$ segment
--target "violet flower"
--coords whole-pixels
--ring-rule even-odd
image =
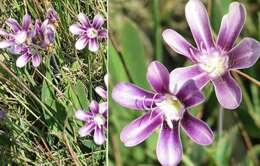
[[[239,69],[248,68],[257,62],[260,55],[260,43],[251,38],[244,38],[238,45],[234,47],[235,40],[239,35],[245,22],[246,13],[244,5],[238,2],[232,2],[229,8],[229,13],[224,16],[222,20],[218,36],[215,43],[212,36],[211,28],[207,11],[203,4],[200,0],[189,0],[185,9],[185,15],[193,36],[196,42],[197,48],[194,47],[179,34],[173,30],[169,29],[165,30],[162,35],[167,44],[178,53],[184,55],[192,61],[194,65],[189,67],[185,67],[174,70],[175,80],[180,80],[184,82],[189,79],[193,79],[198,87],[202,88],[204,86],[211,80],[213,84],[217,98],[222,107],[229,109],[235,109],[240,105],[242,98],[240,87],[232,77],[230,71],[233,69]]]
[[[57,23],[59,19],[59,17],[57,13],[53,7],[49,7],[51,8],[48,8],[46,13],[45,14],[45,18],[49,20],[50,23],[56,26],[57,26]]]
[[[103,144],[104,143],[106,138],[105,135],[105,131],[107,127],[107,104],[105,103],[98,104],[97,102],[93,100],[90,104],[90,112],[85,112],[82,110],[77,110],[75,114],[76,118],[80,120],[85,121],[86,123],[84,126],[79,129],[79,133],[81,137],[83,137],[91,134],[91,133],[94,129],[94,142],[99,145]]]
[[[102,86],[99,86],[95,88],[95,92],[101,97],[104,99],[107,99],[108,94],[107,96],[107,90],[106,91]],[[106,89],[108,88],[108,75],[107,73],[104,77],[104,81],[105,83]]]
[[[90,51],[95,52],[99,49],[99,45],[98,40],[100,38],[107,38],[107,30],[101,27],[104,23],[104,18],[100,15],[99,14],[95,16],[92,22],[90,22],[90,21],[86,15],[82,13],[80,13],[77,17],[79,21],[78,23],[74,24],[69,27],[70,32],[74,34],[79,36],[79,38],[76,43],[75,45],[76,49],[81,50],[85,48],[87,44]]]
[[[22,25],[18,25],[20,24],[15,19],[11,18],[7,19],[6,24],[11,28],[12,32],[7,32],[6,30],[2,29],[0,29],[0,36],[2,36],[6,39],[2,41],[0,41],[0,48],[15,47],[24,43],[25,43],[28,37],[31,23],[31,19],[30,15],[25,15],[23,18]]]
[[[41,52],[46,51],[48,51],[49,47],[51,47],[52,44],[54,40],[55,30],[55,29],[52,24],[49,24],[49,20],[47,18],[43,23],[39,20],[36,20],[34,26],[34,28],[30,35],[30,39],[31,39],[30,43],[27,44],[29,45],[24,45],[21,50],[21,54],[22,54],[16,61],[16,66],[21,68],[22,67],[23,67],[31,60],[34,67],[38,67],[40,65],[41,59]]]
[[[206,123],[194,117],[188,112],[188,108],[192,107],[204,101],[204,98],[202,93],[191,80],[187,81],[179,88],[172,83],[173,79],[178,84],[180,80],[175,80],[174,70],[170,75],[166,68],[160,63],[158,61],[154,61],[148,66],[147,79],[154,90],[154,92],[148,91],[130,83],[120,83],[114,87],[112,94],[112,98],[122,106],[129,108],[148,111],[142,116],[138,118],[125,127],[120,134],[120,138],[125,145],[126,146],[134,146],[144,141],[157,127],[161,128],[156,150],[157,157],[162,165],[169,166],[177,165],[182,160],[182,146],[180,138],[180,126],[184,131],[196,144],[206,145],[211,144],[213,140],[213,133]]]

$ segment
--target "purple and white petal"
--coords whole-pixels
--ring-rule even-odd
[[[186,67],[178,68],[173,70],[170,74],[170,91],[174,94],[176,93],[187,80],[191,79],[196,82],[195,83],[198,88],[202,88],[209,82],[209,78],[207,73],[200,68],[199,65],[196,64],[188,67]]]
[[[96,126],[94,134],[94,142],[98,145],[102,145],[105,141],[105,132],[103,127],[99,128],[100,127]]]
[[[157,144],[156,152],[157,156],[158,159],[161,164],[165,166],[176,166],[181,161],[182,157],[182,144],[180,138],[180,127],[177,121],[175,124],[173,128],[169,128],[167,124],[163,124],[161,127],[159,138]]]
[[[239,35],[242,29],[246,19],[246,11],[245,7],[242,3],[236,2],[234,2],[230,4],[229,9],[229,13],[223,16],[219,32],[217,40],[217,44],[222,50],[229,51],[232,47],[234,44],[236,39]]]
[[[214,139],[214,136],[213,132],[205,122],[194,117],[188,112],[186,111],[183,116],[183,117],[181,121],[181,126],[184,130],[187,135],[196,143],[202,145],[207,145],[212,143]]]
[[[83,36],[81,37],[76,41],[75,46],[77,50],[81,50],[85,48],[89,41],[89,39],[87,37]]]
[[[20,68],[24,67],[28,62],[31,58],[31,55],[27,53],[26,53],[22,55],[16,60],[16,66]]]
[[[99,113],[102,114],[107,114],[105,113],[108,109],[108,103],[107,102],[103,102],[99,104]]]
[[[87,16],[83,13],[79,13],[77,17],[80,22],[83,26],[87,28],[88,27],[90,27],[90,22]]]
[[[92,113],[83,111],[83,110],[80,109],[75,112],[75,117],[80,120],[85,121],[89,120],[89,119],[93,118],[93,114]]]
[[[169,73],[166,67],[163,65],[158,61],[153,61],[148,67],[147,75],[146,76],[148,81],[153,88],[153,89],[159,93],[165,93],[169,91]]]
[[[0,41],[0,49],[6,48],[11,46],[15,45],[15,42],[11,40],[2,40],[4,41]]]
[[[11,18],[9,18],[8,20],[7,18],[6,24],[15,32],[17,32],[21,30],[21,28],[19,24],[15,19]]]
[[[40,64],[41,60],[41,56],[38,54],[36,54],[32,56],[32,63],[34,67],[38,67]]]
[[[79,135],[82,137],[86,137],[84,136],[90,135],[90,134],[95,128],[95,123],[93,122],[91,122],[83,126],[79,129]]]
[[[102,30],[98,30],[98,37],[101,38],[107,38],[108,34],[107,30],[105,29],[100,29]]]
[[[252,66],[256,63],[259,58],[260,54],[260,46],[259,42],[254,39],[250,38],[244,38],[241,42],[228,53],[229,58],[230,62],[229,66],[233,69],[241,69],[248,68]]]
[[[3,36],[8,36],[9,35],[7,31],[1,28],[0,29],[0,35]]]
[[[96,38],[91,38],[93,39],[89,39],[89,50],[93,52],[96,52],[99,48],[99,44]]]
[[[14,35],[15,42],[18,44],[21,44],[25,42],[27,38],[27,32],[25,31],[20,31]]]
[[[228,109],[236,109],[240,104],[242,100],[242,96],[240,87],[239,86],[235,80],[232,77],[229,71],[222,76],[213,80],[212,79],[214,86],[216,95],[219,102],[222,107]]]
[[[154,105],[155,101],[159,101],[160,96],[157,95],[157,96],[151,92],[145,90],[133,84],[129,83],[119,83],[113,88],[112,93],[112,97],[116,102],[125,107],[135,109],[144,109],[149,108]]]
[[[105,20],[104,19],[102,15],[98,14],[94,17],[92,25],[95,29],[99,29],[104,23]]]
[[[108,74],[105,74],[104,78],[104,82],[107,89],[108,89],[108,83],[109,79],[108,81],[109,77],[108,79]]]
[[[23,30],[28,31],[31,23],[31,16],[27,14],[23,17],[22,28]]]
[[[198,89],[194,81],[190,80],[187,80],[182,86],[178,92],[176,96],[178,97],[185,106],[185,108],[187,108],[192,107],[201,103],[204,101],[204,96],[202,92]]]
[[[162,115],[156,110],[149,112],[138,118],[133,121],[125,127],[123,129],[120,135],[120,138],[124,145],[128,147],[134,146],[142,142],[151,135],[154,130],[161,124],[162,124],[163,120]]]
[[[198,48],[200,48],[200,50],[206,50],[210,51],[214,46],[214,43],[211,31],[210,21],[209,20],[208,14],[206,9],[202,2],[199,0],[189,0],[185,8],[185,15],[190,28],[197,45]]]
[[[80,35],[86,31],[86,30],[83,29],[80,24],[74,24],[70,26],[69,29],[70,32],[75,35]]]
[[[95,92],[100,96],[105,99],[107,98],[107,92],[103,87],[99,86],[95,88]]]
[[[198,54],[198,50],[194,47],[185,39],[178,33],[175,31],[171,29],[167,29],[163,31],[162,36],[164,40],[168,45],[171,48],[176,52],[183,55],[192,60],[193,60],[193,57],[197,52]]]
[[[94,100],[92,100],[89,106],[90,109],[92,113],[98,114],[99,112],[99,104]]]

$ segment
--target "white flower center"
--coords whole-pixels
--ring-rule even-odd
[[[214,78],[214,77],[218,77],[225,73],[228,68],[228,58],[227,56],[223,56],[218,53],[220,52],[213,52],[212,54],[202,55],[200,58],[200,63],[199,61],[200,68],[208,73],[209,73],[210,76]]]
[[[87,36],[90,38],[96,38],[98,34],[97,30],[93,28],[88,28],[87,32]]]
[[[184,107],[182,103],[174,96],[170,95],[165,95],[166,99],[156,104],[160,109],[163,113],[165,120],[170,128],[173,128],[173,124],[172,121],[177,121],[181,119],[183,115],[183,111],[182,111]]]
[[[22,31],[18,32],[15,36],[15,41],[19,44],[21,44],[25,42],[27,37],[27,36],[26,32]]]
[[[105,119],[101,114],[97,114],[94,118],[94,120],[99,127],[100,127],[105,124]]]

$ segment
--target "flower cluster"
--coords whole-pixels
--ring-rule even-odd
[[[11,28],[11,33],[3,29],[0,29],[0,35],[6,39],[0,42],[0,48],[9,48],[10,53],[18,54],[22,54],[16,61],[16,67],[23,67],[31,60],[34,67],[38,67],[40,65],[41,59],[42,54],[47,51],[51,48],[54,41],[55,35],[55,27],[52,22],[58,18],[57,13],[50,9],[46,12],[48,16],[43,22],[38,19],[35,20],[34,24],[32,23],[31,16],[27,14],[23,17],[23,20],[21,26],[18,21],[12,18],[7,19],[6,24]],[[51,10],[53,14],[48,14]]]
[[[82,137],[89,135],[90,135],[93,130],[94,130],[94,142],[98,145],[100,145],[104,143],[106,138],[105,135],[107,127],[107,111],[108,105],[107,101],[99,103],[97,103],[94,99],[90,104],[89,108],[91,112],[85,112],[81,109],[76,111],[75,114],[76,118],[80,120],[87,122],[84,126],[79,129],[79,135]],[[105,100],[107,99],[107,92],[103,87],[99,86],[95,88],[96,93],[102,98]],[[107,88],[108,82],[108,75],[106,74],[104,78],[104,81]]]
[[[217,98],[221,106],[227,109],[235,109],[241,104],[242,97],[240,88],[231,75],[231,70],[238,69],[248,68],[255,64],[260,55],[260,45],[258,41],[250,38],[245,38],[236,46],[234,46],[235,41],[241,31],[245,21],[246,12],[243,4],[236,2],[231,3],[228,14],[223,17],[219,33],[215,43],[213,39],[207,11],[203,4],[200,0],[189,0],[185,8],[185,14],[193,36],[196,42],[197,48],[193,46],[174,30],[170,29],[166,29],[162,34],[163,39],[174,51],[187,57],[193,62],[194,66],[174,69],[170,74],[162,64],[157,61],[152,62],[148,67],[147,76],[147,80],[155,91],[147,91],[133,84],[124,82],[116,85],[112,91],[112,98],[121,105],[128,108],[141,110],[145,110],[145,114],[135,120],[123,128],[120,137],[121,141],[127,146],[134,146],[144,141],[156,128],[160,127],[160,133],[157,145],[156,153],[159,161],[162,165],[169,166],[177,165],[182,160],[182,146],[180,138],[180,128],[196,143],[202,145],[212,144],[214,137],[213,133],[206,123],[194,117],[189,113],[188,109],[204,101],[202,89],[210,80],[214,85]]]

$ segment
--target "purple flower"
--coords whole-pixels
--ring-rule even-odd
[[[96,101],[92,101],[90,104],[90,111],[92,112],[85,112],[81,110],[77,110],[75,114],[76,118],[78,119],[86,122],[86,125],[85,125],[79,129],[79,133],[81,137],[83,137],[91,134],[91,133],[94,129],[94,142],[99,145],[100,145],[104,143],[106,138],[105,135],[105,131],[107,127],[107,103],[102,103],[98,104]]]
[[[246,13],[244,5],[240,3],[236,2],[231,3],[228,14],[225,15],[222,20],[218,36],[215,43],[213,39],[208,15],[206,9],[200,0],[190,0],[187,4],[185,10],[185,15],[196,43],[197,48],[194,47],[179,34],[173,30],[169,29],[165,30],[162,35],[167,44],[178,53],[183,55],[190,59],[194,64],[193,66],[181,68],[174,70],[175,80],[180,80],[183,82],[191,78],[195,81],[196,85],[200,88],[204,87],[210,80],[213,83],[218,101],[224,108],[231,109],[235,109],[240,105],[242,98],[240,87],[232,77],[230,71],[233,69],[239,69],[248,68],[255,64],[260,55],[260,43],[251,38],[244,38],[238,45],[234,47],[235,41],[241,31],[245,21]]]
[[[179,88],[175,85],[180,81],[174,79],[174,70],[170,75],[166,68],[160,63],[158,61],[154,61],[148,66],[147,79],[154,90],[154,92],[148,91],[130,83],[120,83],[114,87],[112,94],[112,98],[122,106],[129,108],[148,111],[142,116],[133,121],[122,130],[120,137],[125,146],[134,146],[144,141],[156,128],[160,126],[160,133],[156,151],[158,159],[162,165],[172,166],[178,164],[182,157],[182,146],[180,138],[180,126],[192,140],[198,144],[205,145],[211,144],[213,140],[213,133],[206,123],[192,116],[187,109],[203,102],[204,98],[202,93],[191,80],[187,81]],[[172,79],[177,82],[174,84],[172,83]]]
[[[22,54],[16,61],[16,66],[22,68],[20,67],[24,67],[31,59],[34,67],[38,67],[40,65],[41,59],[41,52],[46,51],[48,51],[48,49],[52,44],[54,40],[55,34],[55,29],[52,24],[49,24],[49,20],[45,20],[43,23],[39,20],[36,20],[32,31],[30,34],[30,38],[31,42],[26,45],[23,45],[21,48],[20,53]]]
[[[101,97],[104,99],[107,99],[108,94],[107,96],[107,90],[106,90],[101,86],[99,86],[95,88],[95,92]],[[107,73],[104,77],[104,80],[106,88],[108,88],[108,75]]]
[[[46,14],[45,13],[45,18],[49,20],[50,22],[51,23],[56,26],[59,19],[58,15],[54,8],[53,7],[49,7],[51,8],[48,8]]]
[[[104,18],[100,15],[99,14],[95,16],[92,22],[90,22],[90,21],[86,15],[82,13],[81,13],[77,16],[79,21],[79,22],[70,26],[69,29],[72,34],[80,36],[75,45],[76,49],[81,50],[85,48],[88,43],[89,49],[90,51],[95,52],[99,49],[98,39],[101,38],[107,38],[107,30],[101,27],[104,23]]]
[[[0,36],[6,37],[5,38],[5,40],[1,41],[0,42],[0,48],[14,47],[21,44],[25,43],[28,37],[31,23],[31,18],[29,15],[25,15],[23,18],[22,25],[19,25],[19,24],[15,19],[11,18],[9,18],[6,22],[7,25],[11,28],[12,32],[8,32],[3,29],[0,29]]]

